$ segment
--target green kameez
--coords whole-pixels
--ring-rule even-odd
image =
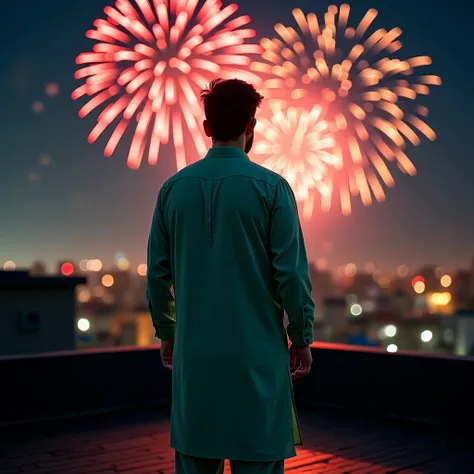
[[[218,147],[210,150],[204,159],[180,171],[165,183],[159,193],[148,244],[147,298],[158,338],[165,340],[174,338],[171,446],[185,455],[206,458],[251,461],[275,461],[295,456],[295,444],[302,443],[294,408],[288,358],[287,334],[292,343],[301,346],[311,343],[314,307],[305,248],[294,195],[289,185],[281,176],[251,162],[242,150],[231,147]],[[172,317],[171,305],[174,300],[169,288],[172,283],[174,288],[176,308],[176,322]],[[284,309],[288,315],[289,324],[286,332],[283,323]]]

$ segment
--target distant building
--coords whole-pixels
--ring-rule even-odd
[[[473,301],[474,303],[474,255],[471,261],[470,276],[470,282],[469,297],[470,301]]]
[[[474,307],[474,290],[470,288],[473,280],[474,282],[474,270],[467,269],[463,269],[458,271],[454,276],[453,285],[453,297],[457,309],[469,309]]]
[[[323,303],[322,310],[322,319],[324,340],[335,342],[345,342],[347,338],[348,324],[349,319],[347,305],[345,298],[337,297],[330,298],[326,298]]]
[[[353,277],[345,279],[345,290],[348,294],[352,294],[356,295],[359,299],[363,299],[369,297],[374,291],[378,289],[377,285],[371,273],[358,273]]]
[[[85,278],[45,277],[37,277],[29,275],[27,271],[5,272],[0,271],[0,355],[15,355],[68,350],[74,350],[75,344],[76,307],[75,287],[86,282]]]
[[[43,262],[39,261],[35,261],[31,266],[29,272],[30,276],[45,276],[46,274],[46,266]]]
[[[361,317],[353,318],[350,324],[349,333],[346,342],[347,344],[352,345],[370,347],[380,347],[381,345],[380,340],[371,336],[370,331],[371,320],[367,318],[362,316]]]
[[[114,308],[118,310],[129,310],[133,308],[133,291],[131,275],[129,271],[115,270],[108,272],[104,272],[101,276],[102,285],[104,285],[107,293],[113,297]],[[104,277],[109,279],[111,283],[105,282]]]
[[[309,268],[312,287],[312,296],[315,303],[315,320],[320,321],[323,316],[323,303],[325,299],[334,295],[335,289],[332,279],[332,274],[328,271],[320,271],[312,264],[310,264]]]
[[[474,309],[472,310],[466,310],[457,312],[454,316],[455,320],[455,354],[461,356],[474,356]]]

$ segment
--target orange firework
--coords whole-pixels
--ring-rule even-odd
[[[272,98],[272,108],[286,107],[288,101],[306,106],[316,103],[322,105],[331,130],[336,136],[335,155],[340,157],[339,170],[334,175],[334,189],[338,189],[341,207],[344,214],[351,213],[351,195],[359,195],[364,205],[372,204],[373,197],[380,202],[385,199],[383,184],[390,187],[394,185],[394,180],[387,164],[394,161],[404,173],[415,175],[416,169],[403,150],[407,140],[416,146],[420,143],[420,132],[431,140],[436,138],[435,132],[420,118],[428,115],[428,109],[415,104],[416,97],[429,94],[429,86],[441,84],[441,78],[433,75],[415,75],[415,69],[432,64],[428,56],[400,59],[393,56],[402,46],[400,40],[401,30],[395,27],[389,31],[382,29],[368,32],[377,14],[375,9],[368,10],[356,28],[348,27],[350,7],[344,4],[339,7],[332,5],[324,16],[324,22],[320,23],[314,12],[306,15],[298,8],[292,12],[300,31],[278,24],[274,27],[280,38],[264,39],[260,42],[263,48],[262,61],[251,63],[251,70],[267,75],[262,92],[266,96]],[[328,209],[327,204],[323,202],[323,208]]]
[[[181,169],[187,162],[185,138],[191,139],[198,154],[203,155],[206,151],[206,144],[201,130],[202,108],[197,96],[215,75],[225,78],[239,77],[257,84],[259,80],[257,76],[245,69],[250,62],[248,54],[261,54],[261,46],[243,43],[256,35],[254,30],[242,27],[251,22],[248,16],[231,17],[239,10],[235,3],[222,8],[220,0],[204,0],[199,8],[200,0],[122,0],[116,0],[114,7],[109,6],[104,9],[107,18],[94,21],[95,29],[88,31],[86,36],[96,41],[92,52],[80,54],[75,61],[79,65],[86,65],[75,72],[76,79],[85,79],[85,83],[72,93],[73,100],[87,95],[90,99],[79,111],[80,117],[84,117],[98,107],[105,105],[98,117],[96,125],[89,135],[89,142],[95,142],[108,127],[115,127],[105,147],[105,156],[111,156],[128,128],[134,128],[127,163],[130,168],[140,167],[144,153],[148,149],[148,162],[153,165],[158,161],[160,145],[168,143],[171,134],[176,155],[177,168]]]
[[[285,177],[294,190],[296,199],[303,204],[303,217],[311,218],[314,204],[314,190],[318,191],[324,199],[331,196],[331,183],[329,179],[329,169],[340,164],[340,159],[331,153],[335,143],[326,121],[320,119],[322,108],[315,105],[310,111],[290,107],[285,110],[276,110],[270,119],[262,118],[257,122],[256,131],[258,135],[255,147],[255,152],[263,166],[273,170]]]

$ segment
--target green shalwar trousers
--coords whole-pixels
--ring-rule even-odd
[[[176,451],[175,456],[175,474],[223,474],[224,461],[216,459],[201,458],[185,455]],[[234,461],[230,460],[232,474],[284,474],[284,460],[278,461],[262,462]]]

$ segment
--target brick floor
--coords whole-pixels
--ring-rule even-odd
[[[129,474],[174,473],[173,453],[169,446],[169,423],[165,412],[142,412],[110,415],[98,418],[76,419],[54,423],[4,429],[0,441],[0,474],[109,474],[120,473]],[[298,456],[285,462],[285,473],[330,474],[382,474],[412,474],[426,473],[455,474],[474,474],[474,450],[470,449],[466,439],[444,434],[437,428],[371,420],[358,416],[324,412],[302,414],[301,421],[305,442],[304,447],[298,449]]]

